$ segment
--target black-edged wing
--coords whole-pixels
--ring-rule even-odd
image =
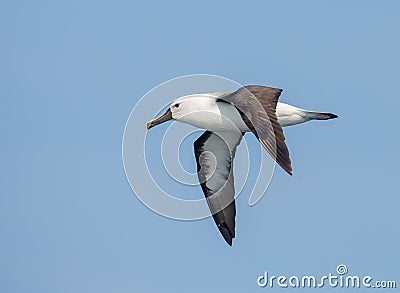
[[[232,246],[232,241],[235,236],[235,219],[236,213],[234,197],[235,193],[233,171],[233,161],[235,154],[237,145],[239,145],[243,135],[239,132],[229,132],[217,134],[206,130],[194,143],[194,148],[197,165],[197,172],[199,181],[204,194],[217,227],[228,244]]]

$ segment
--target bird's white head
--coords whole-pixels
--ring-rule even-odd
[[[216,97],[211,94],[196,94],[194,95],[184,96],[177,99],[172,102],[167,110],[162,114],[156,118],[146,123],[146,128],[149,129],[164,122],[174,119],[175,120],[197,126],[197,122],[207,120],[212,120],[212,117],[216,118],[216,113],[218,110],[216,104]]]

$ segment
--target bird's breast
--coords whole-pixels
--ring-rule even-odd
[[[244,132],[249,131],[248,127],[245,124],[236,108],[234,106],[227,103],[217,103],[212,107],[206,109],[194,111],[180,118],[179,121],[189,124],[199,128],[204,129],[215,132],[222,131],[239,131]]]

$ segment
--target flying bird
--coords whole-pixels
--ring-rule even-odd
[[[337,118],[336,114],[310,111],[298,108],[288,104],[277,102],[282,91],[281,89],[257,85],[248,85],[240,88],[233,92],[222,92],[190,95],[181,97],[173,101],[167,110],[158,117],[146,123],[147,130],[162,123],[173,119],[206,130],[194,143],[194,151],[197,164],[197,173],[200,184],[215,222],[220,232],[227,243],[232,246],[232,241],[235,236],[235,223],[236,211],[234,198],[235,194],[233,171],[233,161],[237,147],[240,143],[243,136],[246,132],[252,132],[267,151],[288,174],[292,175],[292,166],[282,127],[303,123],[312,120],[325,120]]]

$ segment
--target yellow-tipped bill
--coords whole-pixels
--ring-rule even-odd
[[[147,122],[145,126],[146,129],[148,130],[153,127],[162,123],[170,120],[173,119],[172,113],[170,109],[168,108],[165,112],[156,118]]]

